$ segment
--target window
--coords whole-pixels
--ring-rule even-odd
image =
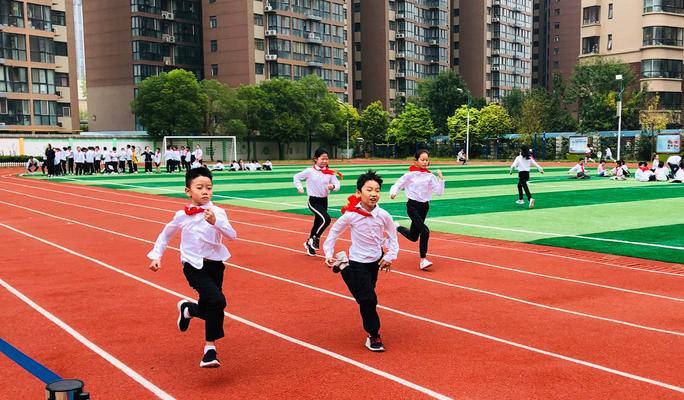
[[[217,28],[217,17],[215,16],[210,16],[209,19],[209,25],[211,29]]]
[[[600,38],[597,36],[588,37],[582,38],[582,54],[600,53],[599,52],[600,47],[599,46]]]
[[[560,22],[555,22],[554,25],[554,29],[560,29]]]
[[[22,2],[16,1],[8,1],[0,1],[0,24],[23,28],[24,26],[24,7]]]
[[[265,47],[265,43],[264,39],[255,39],[255,46],[256,50],[263,51],[264,51]]]
[[[29,27],[36,29],[50,31],[52,30],[51,9],[49,6],[44,6],[36,4],[27,3],[28,16],[29,22]]]
[[[613,19],[613,3],[609,3],[608,6],[608,19]]]
[[[161,38],[161,24],[160,20],[152,18],[134,16],[131,20],[132,32],[132,36],[143,36],[157,38]]]
[[[613,36],[612,34],[608,34],[607,43],[607,50],[612,50],[613,40]]]
[[[215,0],[209,0],[208,3],[211,4],[215,3],[217,1]]]
[[[262,63],[255,63],[255,73],[258,75],[263,75],[264,73],[265,65]]]
[[[131,12],[142,12],[154,14],[161,14],[161,0],[131,0]]]
[[[682,92],[658,92],[657,94],[660,98],[660,107],[664,109],[677,110],[682,110]]]
[[[557,9],[554,9],[554,15],[561,15],[561,10],[559,8],[555,8]]]
[[[159,75],[162,71],[161,67],[152,65],[146,65],[134,64],[133,67],[134,82],[136,85],[148,77],[155,76]]]
[[[684,0],[644,0],[644,13],[657,12],[677,13],[680,14],[684,13]]]
[[[660,45],[665,46],[675,46],[682,47],[684,44],[683,39],[684,29],[679,27],[654,26],[643,28],[643,46],[656,46]]]
[[[0,92],[28,93],[28,77],[27,68],[23,67],[0,66]]]
[[[559,55],[560,51],[560,48],[554,48],[553,51],[553,55]]]
[[[53,10],[51,12],[51,21],[53,25],[66,26],[66,19],[65,12],[61,11]]]
[[[55,75],[55,85],[61,87],[68,87],[69,85],[69,77],[68,73],[62,73],[56,72]]]
[[[31,125],[31,117],[29,109],[29,100],[18,100],[6,99],[6,108],[0,117],[0,122],[4,123],[7,125],[22,125],[24,126]]]
[[[211,76],[217,76],[219,72],[219,68],[218,64],[211,64]]]
[[[0,58],[4,58],[9,59],[23,61],[27,60],[26,49],[26,37],[22,34],[15,34],[3,32],[0,32]]]
[[[70,117],[71,115],[71,110],[70,105],[64,104],[58,104],[57,109],[57,117]]]
[[[57,105],[56,101],[35,100],[33,101],[34,115],[34,123],[37,125],[48,125],[57,126]]]
[[[585,7],[583,10],[583,15],[582,24],[587,25],[598,24],[600,21],[600,6],[592,6],[590,7]]]
[[[261,14],[254,14],[254,24],[257,26],[264,26],[264,16]]]
[[[56,89],[55,86],[55,71],[53,70],[31,68],[32,93],[43,94],[55,94]]]
[[[210,43],[210,52],[216,52],[218,51],[218,47],[217,40],[211,40]]]
[[[55,61],[54,57],[55,53],[54,48],[54,40],[51,38],[47,38],[35,36],[30,36],[31,61],[35,62],[48,63],[54,63]]]
[[[137,40],[132,42],[133,56],[134,60],[161,61],[163,60],[162,51],[162,44],[157,42],[139,41]]]
[[[360,32],[361,30],[361,24],[359,23],[354,23],[354,32]]]
[[[648,59],[646,60],[642,60],[641,65],[641,78],[665,78],[682,79],[682,59]]]
[[[560,41],[560,36],[558,35],[554,35],[554,41],[555,43],[559,43]]]
[[[55,55],[58,56],[62,56],[67,57],[68,55],[68,50],[67,43],[65,42],[54,42]]]
[[[553,61],[553,68],[555,69],[559,69],[560,67],[559,61]]]

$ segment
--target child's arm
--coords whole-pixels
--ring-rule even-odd
[[[176,213],[172,221],[167,224],[159,235],[152,250],[146,256],[153,261],[149,265],[150,270],[156,271],[161,268],[161,258],[170,240],[173,236],[180,228],[180,217],[182,214],[182,210],[181,212]]]
[[[544,172],[542,168],[534,159],[535,158],[531,158],[531,163],[537,168],[539,172],[543,174]]]
[[[293,176],[293,183],[294,185],[297,189],[300,194],[304,194],[304,190],[301,181],[304,180],[308,179],[310,172],[309,168],[308,168]]]
[[[230,223],[227,216],[226,211],[218,207],[212,207],[212,209],[205,211],[205,220],[214,226],[218,230],[220,231],[223,236],[232,241],[237,239],[237,234],[235,230]],[[214,218],[211,218],[207,214],[212,214],[213,212]]]
[[[445,188],[445,181],[442,175],[441,176],[441,171],[436,171],[439,173],[439,177],[438,177],[434,175],[432,177],[432,191],[439,196],[443,195]]]
[[[328,186],[328,189],[336,192],[340,190],[341,186],[341,185],[337,176],[333,175],[331,181],[331,185],[333,185],[333,187]]]
[[[388,251],[383,258],[380,264],[381,269],[386,269],[384,270],[389,271],[392,263],[396,260],[398,254],[399,248],[397,236],[397,230],[393,220],[389,213],[384,213],[383,218],[384,225],[384,229],[388,236],[387,242],[386,242]]]
[[[332,266],[334,259],[334,248],[336,241],[341,234],[346,230],[349,225],[350,213],[345,213],[333,224],[323,245],[323,248],[326,259],[326,263],[328,266]]]
[[[519,162],[519,157],[516,157],[510,167],[509,174],[509,175],[512,174],[513,170],[513,169],[517,167]]]
[[[390,198],[392,199],[396,198],[396,196],[400,190],[404,189],[407,186],[410,181],[409,174],[404,174],[391,186],[390,191]]]

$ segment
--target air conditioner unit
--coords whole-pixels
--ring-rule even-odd
[[[264,7],[264,11],[266,12],[270,12],[273,11],[273,7],[271,5],[267,5]]]
[[[492,65],[491,70],[494,71],[499,71],[499,66],[497,65]]]
[[[343,9],[346,10],[347,8],[347,4],[346,3],[342,5]]]
[[[59,90],[54,93],[60,98],[62,97],[61,90],[60,92]]]
[[[397,78],[405,78],[405,73],[401,72],[397,72],[396,75]]]
[[[268,61],[276,61],[278,59],[278,55],[276,54],[266,54],[265,56],[265,60]]]
[[[163,61],[164,65],[172,65],[172,58],[170,57],[163,57]]]
[[[63,123],[61,122],[57,122],[57,126],[59,127],[63,127]]]
[[[162,36],[162,41],[164,42],[171,43],[175,43],[176,41],[176,40],[175,36],[165,34],[163,35]]]
[[[492,17],[491,20],[493,22],[499,22],[500,18],[499,20],[499,17]]]
[[[172,20],[176,17],[175,16],[173,12],[166,11],[162,11],[162,13],[161,14],[163,19]]]
[[[402,39],[406,36],[402,33],[398,33],[394,36],[398,39]]]
[[[344,83],[344,85],[343,85],[346,90],[348,87],[348,83]]]
[[[399,52],[398,54],[397,52],[396,58],[405,58],[405,53],[401,52]]]
[[[348,47],[344,47],[343,51],[346,53],[348,53],[349,49],[348,51]]]
[[[396,91],[396,96],[399,97],[405,97],[405,92],[398,91],[397,93]]]
[[[268,37],[276,36],[278,31],[271,29],[264,31],[265,36]]]
[[[430,44],[433,45],[438,45],[438,40],[434,39],[432,39],[431,41],[430,39]]]
[[[307,38],[310,39],[318,39],[317,35],[315,33],[311,32],[312,33],[308,33]]]

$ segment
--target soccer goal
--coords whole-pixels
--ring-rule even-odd
[[[163,136],[162,151],[164,153],[169,146],[177,146],[179,150],[183,146],[191,150],[191,152],[195,150],[198,144],[202,150],[203,154],[202,158],[204,163],[220,160],[225,164],[229,164],[233,160],[237,160],[237,148],[235,136]]]

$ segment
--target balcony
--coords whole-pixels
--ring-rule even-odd
[[[322,44],[322,38],[315,33],[311,32],[306,35],[305,40],[306,43],[315,44]]]
[[[306,19],[310,21],[322,21],[323,19],[322,17],[310,11],[305,14]]]

